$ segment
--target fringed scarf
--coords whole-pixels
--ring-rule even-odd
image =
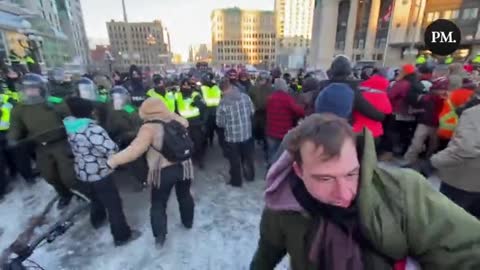
[[[158,188],[160,187],[161,179],[161,161],[162,157],[160,154],[154,164],[155,168],[150,168],[147,181],[148,181],[149,185],[154,186],[152,187]],[[184,161],[181,163],[183,170],[183,176],[182,181],[185,180],[193,180],[194,178],[194,173],[193,164],[191,159],[187,159],[189,160]]]

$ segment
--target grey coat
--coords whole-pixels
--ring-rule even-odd
[[[433,166],[438,169],[438,175],[443,182],[454,187],[470,192],[480,192],[480,119],[480,106],[478,105],[463,112],[460,119],[454,135],[449,143],[447,148],[431,157],[431,161]]]

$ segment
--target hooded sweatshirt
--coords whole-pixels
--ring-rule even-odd
[[[359,88],[362,93],[363,97],[367,100],[379,111],[385,114],[392,114],[392,106],[389,99],[386,91],[387,91],[389,85],[389,81],[385,78],[378,75],[374,75],[367,80],[361,83]],[[362,132],[363,128],[368,128],[372,133],[375,138],[382,136],[384,132],[382,122],[371,119],[365,116],[358,111],[354,111],[353,116],[353,128],[354,132],[358,133]]]
[[[68,135],[68,139],[74,156],[74,168],[77,178],[82,181],[89,182],[100,181],[113,172],[107,165],[108,158],[116,152],[118,148],[114,141],[109,136],[107,132],[93,120],[88,118],[82,118],[68,117],[63,120]]]
[[[175,164],[164,158],[162,154],[152,148],[153,145],[155,149],[162,149],[164,134],[164,130],[163,125],[154,123],[147,123],[142,125],[136,137],[127,148],[110,158],[108,162],[111,167],[115,168],[121,165],[134,161],[146,153],[149,170],[148,182],[157,187],[160,183],[160,173],[161,169]],[[149,98],[143,102],[139,109],[140,118],[144,121],[159,120],[166,122],[175,121],[181,123],[184,127],[188,127],[188,121],[180,116],[169,111],[165,105],[160,99],[153,98]],[[193,179],[193,171],[190,160],[183,163],[184,171],[184,178]]]

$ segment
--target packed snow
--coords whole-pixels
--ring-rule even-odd
[[[149,204],[150,195],[148,190],[141,191],[137,182],[124,172],[116,173],[116,180],[121,192],[124,210],[131,228],[142,231],[142,237],[122,247],[114,247],[108,225],[104,226],[98,230],[94,230],[89,223],[87,212],[76,217],[74,226],[64,235],[59,237],[55,242],[40,246],[30,258],[47,270],[128,270],[149,269],[172,270],[242,270],[247,269],[257,245],[258,237],[258,229],[263,203],[262,195],[264,187],[265,168],[261,151],[257,149],[256,168],[256,180],[252,183],[245,183],[241,189],[231,187],[225,184],[228,178],[228,163],[222,156],[218,148],[208,150],[206,170],[196,170],[196,175],[192,189],[196,203],[194,225],[191,230],[187,230],[181,225],[175,193],[172,192],[168,209],[168,233],[166,245],[161,249],[156,249],[150,227]],[[25,228],[30,217],[39,213],[55,194],[54,190],[43,181],[39,181],[33,186],[29,186],[18,180],[12,185],[13,189],[0,204],[0,250],[5,249]],[[49,219],[52,223],[59,214],[55,208]],[[288,269],[286,259],[277,269]]]
[[[151,231],[149,211],[150,207],[150,195],[149,190],[140,191],[138,183],[125,172],[116,173],[117,183],[121,191],[124,210],[131,228],[142,231],[142,237],[122,247],[114,247],[108,224],[95,231],[89,223],[88,212],[76,217],[74,226],[64,235],[59,237],[55,242],[39,247],[30,258],[47,270],[95,270],[100,269],[125,270],[136,269],[185,270],[221,269],[238,270],[247,269],[257,245],[259,222],[263,205],[262,194],[264,186],[265,167],[259,150],[257,154],[255,183],[247,183],[240,189],[225,185],[228,178],[228,163],[222,156],[218,148],[208,150],[205,171],[197,170],[192,190],[195,198],[195,215],[193,228],[189,231],[181,225],[175,193],[172,192],[168,209],[168,230],[167,241],[163,249],[156,249]],[[33,186],[28,186],[19,179],[13,186],[13,191],[7,195],[4,201],[0,203],[0,250],[5,249],[25,228],[30,217],[39,213],[55,194],[54,190],[44,181],[39,181]],[[54,208],[50,221],[53,222],[58,213]],[[277,269],[287,269],[285,262]]]

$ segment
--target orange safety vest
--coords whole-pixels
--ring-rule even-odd
[[[456,127],[458,123],[458,116],[455,110],[466,103],[471,98],[475,91],[468,89],[458,89],[451,92],[449,96],[445,102],[442,110],[439,116],[439,127],[437,133],[438,137],[442,139],[451,139],[454,133]]]

